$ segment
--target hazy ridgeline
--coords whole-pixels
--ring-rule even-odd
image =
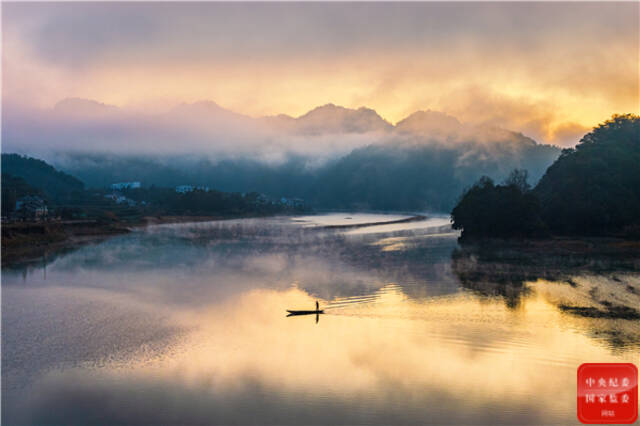
[[[462,237],[496,237],[505,238],[556,235],[614,235],[637,239],[640,235],[640,131],[640,117],[631,114],[613,116],[584,136],[575,148],[563,150],[559,158],[548,169],[537,185],[532,188],[527,182],[527,171],[515,170],[505,182],[497,185],[489,178],[483,177],[463,194],[451,214],[454,228],[463,230]]]
[[[463,123],[448,114],[431,111],[418,111],[393,125],[369,108],[350,109],[330,104],[318,107],[299,117],[283,115],[253,118],[227,110],[212,102],[200,102],[180,105],[164,114],[141,114],[83,99],[67,99],[49,110],[8,112],[3,129],[4,152],[17,152],[46,160],[57,168],[82,180],[88,188],[102,188],[115,182],[139,181],[145,186],[205,185],[217,190],[236,192],[258,192],[275,197],[299,197],[315,208],[341,209],[416,210],[450,211],[463,190],[484,174],[501,181],[514,168],[527,169],[532,180],[536,182],[561,152],[554,146],[539,144],[523,134],[493,126]],[[46,150],[46,146],[56,146],[55,150]]]
[[[277,164],[249,158],[216,160],[215,158],[182,155],[164,156],[101,154],[70,154],[57,158],[55,165],[83,181],[89,187],[104,187],[115,182],[137,180],[145,186],[175,186],[183,184],[207,185],[218,190],[234,192],[260,192],[272,196],[300,197],[316,208],[356,208],[381,210],[424,209],[439,211],[449,211],[465,187],[471,185],[479,176],[487,175],[499,180],[507,176],[512,168],[524,168],[528,170],[533,181],[537,181],[560,152],[554,147],[538,144],[493,146],[489,148],[471,143],[452,147],[437,145],[415,145],[405,146],[371,145],[356,149],[344,156],[326,161],[319,165],[314,164],[314,158],[294,155]]]

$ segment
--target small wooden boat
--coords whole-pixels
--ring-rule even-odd
[[[320,314],[324,314],[324,310],[287,310],[290,316],[291,315],[303,315]]]

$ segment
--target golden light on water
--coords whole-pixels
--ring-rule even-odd
[[[29,318],[25,325],[14,323],[15,332],[35,329],[38,335],[53,335],[41,345],[25,340],[11,359],[31,358],[34,346],[55,362],[36,371],[23,396],[10,403],[16,418],[34,416],[30,422],[38,424],[55,410],[59,424],[87,418],[83,406],[113,422],[222,423],[297,423],[302,416],[311,416],[319,423],[379,424],[400,423],[565,423],[575,418],[575,370],[584,362],[638,362],[640,330],[636,319],[579,316],[561,307],[574,306],[606,313],[606,306],[637,306],[640,276],[621,270],[613,274],[584,273],[560,279],[533,279],[519,285],[522,272],[535,276],[541,272],[529,264],[483,263],[472,255],[452,254],[456,236],[441,236],[437,222],[430,233],[399,236],[388,233],[342,231],[337,239],[342,247],[358,247],[359,259],[333,258],[337,246],[315,240],[311,248],[289,247],[290,230],[273,238],[274,245],[250,251],[243,242],[219,241],[215,246],[183,239],[188,234],[204,235],[208,225],[171,225],[84,250],[56,261],[45,276],[40,270],[20,276],[12,274],[2,296],[12,301],[3,314],[10,318]],[[300,217],[295,223],[304,228],[359,220],[335,214],[316,222]],[[287,317],[286,309],[313,309],[317,299],[325,314]],[[177,238],[169,254],[156,250],[164,232]],[[10,365],[9,381],[23,378],[19,365]],[[99,265],[122,264],[122,255],[130,260],[118,272]],[[132,258],[131,240],[141,256]]]
[[[501,299],[490,298],[479,301],[474,295],[464,292],[449,296],[417,301],[407,297],[397,285],[388,284],[371,297],[355,297],[320,303],[326,310],[316,326],[314,316],[285,317],[285,309],[307,309],[314,305],[315,299],[295,286],[285,291],[253,290],[223,304],[192,311],[175,313],[175,321],[194,330],[183,337],[171,355],[148,367],[142,358],[125,369],[138,378],[161,378],[187,386],[210,384],[211,393],[233,388],[249,378],[268,388],[291,394],[332,395],[347,399],[364,393],[382,398],[395,390],[417,400],[426,400],[441,393],[463,395],[469,407],[495,403],[526,404],[535,392],[537,403],[550,410],[568,410],[575,400],[572,388],[566,386],[583,360],[620,361],[605,345],[595,345],[584,329],[593,326],[588,319],[576,319],[564,314],[542,294],[529,296],[519,308],[509,309]],[[637,352],[632,351],[621,356],[628,361],[637,362]]]

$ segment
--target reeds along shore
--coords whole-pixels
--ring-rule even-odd
[[[123,234],[130,232],[129,228],[123,225],[105,222],[91,221],[70,221],[68,222],[22,222],[2,224],[2,266],[21,262],[36,258],[40,258],[48,252],[73,247],[88,242],[114,235]]]

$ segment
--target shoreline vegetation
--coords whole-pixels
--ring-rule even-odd
[[[487,244],[517,245],[527,250],[565,250],[574,253],[603,250],[623,253],[640,250],[640,116],[628,114],[614,116],[584,136],[575,148],[565,149],[533,189],[527,181],[528,171],[515,169],[501,185],[485,176],[464,192],[451,212],[452,229],[461,231],[459,242],[465,244],[480,242]],[[85,189],[84,183],[72,176],[57,170],[43,161],[14,154],[2,154],[2,265],[33,259],[55,250],[70,248],[83,243],[129,232],[134,228],[146,225],[308,213],[312,209],[299,198],[275,198],[255,192],[245,193],[224,192],[191,185],[173,188],[140,186],[140,182],[127,182],[100,189]],[[321,229],[344,229],[418,221],[426,218],[419,215],[397,220],[358,224],[328,225]]]
[[[238,219],[243,218],[268,217],[264,215],[239,215],[237,216],[149,216],[134,222],[119,222],[109,223],[96,220],[80,220],[40,222],[24,222],[6,223],[2,225],[2,266],[6,266],[36,262],[49,253],[71,250],[83,245],[102,241],[110,237],[130,233],[135,229],[154,225],[188,223]],[[318,229],[348,229],[413,222],[424,220],[428,217],[421,215],[415,215],[410,217],[402,219],[343,225],[330,225],[318,227]]]
[[[93,220],[80,220],[76,221],[42,222],[26,222],[2,223],[2,266],[35,262],[53,252],[61,252],[78,247],[84,244],[101,241],[111,236],[120,235],[130,232],[129,228],[120,224],[100,222]]]
[[[625,239],[640,240],[640,116],[632,114],[615,115],[584,136],[575,148],[564,149],[559,157],[547,170],[535,187],[531,188],[527,181],[528,174],[526,170],[514,170],[502,184],[497,184],[485,175],[463,194],[451,213],[453,228],[461,231],[461,242],[488,238],[511,239],[546,239],[558,236],[581,237],[619,237]]]
[[[135,221],[106,222],[97,220],[37,221],[2,223],[2,249],[1,262],[3,267],[37,262],[48,255],[73,250],[83,245],[101,242],[111,237],[130,233],[136,229],[154,225],[188,223],[256,217],[265,217],[265,215],[240,215],[236,216],[147,216]]]
[[[406,218],[388,221],[382,221],[363,223],[352,224],[330,225],[319,227],[321,229],[354,229],[374,226],[406,223],[422,221],[427,219],[427,217],[423,215],[416,215]]]
[[[308,209],[303,200],[295,198],[273,198],[254,192],[242,193],[217,191],[206,186],[184,185],[173,187],[142,186],[138,181],[115,183],[108,187],[86,189],[83,182],[72,176],[58,170],[41,160],[14,154],[2,154],[2,265],[33,261],[45,256],[50,252],[60,252],[88,242],[98,241],[111,236],[125,234],[135,228],[155,224],[190,222],[305,213]]]
[[[452,254],[452,268],[462,286],[481,296],[502,297],[508,307],[517,308],[525,297],[534,290],[547,297],[562,312],[575,317],[606,320],[622,320],[637,321],[640,317],[638,306],[640,288],[637,273],[640,268],[640,241],[632,241],[606,237],[555,237],[546,239],[528,240],[504,240],[488,239],[468,241],[460,245]],[[626,333],[621,332],[610,336],[613,342],[637,342],[637,331],[625,337]]]

